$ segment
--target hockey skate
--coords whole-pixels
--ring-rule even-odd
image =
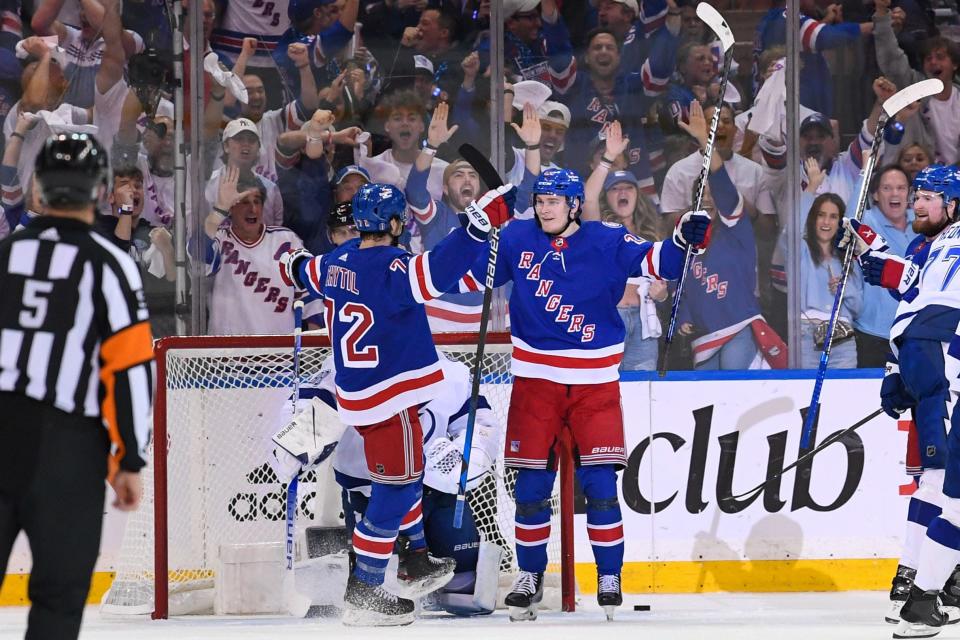
[[[597,599],[598,603],[603,609],[606,615],[607,621],[612,621],[617,607],[622,605],[621,579],[620,574],[598,575],[598,592]]]
[[[382,585],[371,585],[350,574],[344,598],[344,610],[342,621],[345,626],[399,626],[412,624],[415,617],[415,606],[413,601],[396,596],[383,589]]]
[[[400,593],[405,597],[416,599],[441,588],[447,584],[453,577],[457,561],[451,558],[436,558],[425,549],[413,550],[407,548],[400,551],[397,574],[398,588]]]
[[[537,616],[537,607],[543,597],[543,573],[536,573],[524,571],[520,571],[509,594],[505,598],[505,603],[509,608],[510,621],[520,621],[535,620]]]
[[[940,631],[940,627],[947,623],[949,617],[942,611],[939,592],[931,590],[925,592],[913,584],[908,598],[901,610],[901,619],[892,637],[896,639],[921,638],[928,638],[936,636]]]
[[[911,568],[904,565],[898,565],[897,571],[893,579],[890,594],[890,607],[884,618],[887,623],[894,624],[899,624],[900,620],[900,612],[909,595],[911,587],[916,574],[916,569]]]
[[[945,624],[950,625],[960,623],[960,596],[954,594],[947,585],[940,593],[941,609],[948,618]]]

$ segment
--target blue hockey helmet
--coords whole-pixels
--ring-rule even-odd
[[[577,216],[584,200],[584,185],[579,175],[573,170],[561,168],[551,168],[543,171],[537,178],[533,187],[534,204],[536,195],[554,195],[566,197],[568,206],[574,208],[574,198],[578,198]]]
[[[390,220],[397,217],[404,226],[407,220],[406,213],[407,205],[404,195],[401,190],[391,184],[369,183],[361,186],[352,199],[353,217],[357,230],[363,232],[390,232]]]
[[[920,170],[915,177],[912,185],[915,190],[923,190],[938,193],[943,193],[943,185],[949,169],[942,164],[936,163],[927,166]]]

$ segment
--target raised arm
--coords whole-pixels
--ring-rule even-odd
[[[66,30],[63,24],[58,21],[57,17],[62,9],[66,0],[43,0],[36,8],[31,23],[31,27],[36,35],[41,36],[55,35],[62,41],[66,36]]]
[[[104,94],[123,78],[124,69],[126,62],[126,53],[122,41],[123,32],[119,10],[119,0],[104,0],[104,6],[95,0],[84,0],[83,5],[86,11],[87,4],[94,4],[101,8],[100,17],[104,47],[100,66],[96,74],[96,83],[99,93]]]
[[[630,139],[624,136],[620,122],[615,120],[606,131],[605,150],[601,156],[601,160],[588,178],[585,184],[585,197],[582,215],[583,220],[600,220],[600,199],[602,195],[602,188],[616,158],[629,147]]]

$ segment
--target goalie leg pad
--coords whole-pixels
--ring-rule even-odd
[[[456,496],[425,487],[423,500],[424,510],[424,527],[428,545],[433,555],[440,557],[452,557],[456,562],[456,574],[474,570],[477,565],[480,538],[469,503],[465,503],[461,527],[457,529],[452,526],[453,518],[456,502]]]
[[[551,522],[551,510],[550,499],[556,475],[554,471],[534,469],[519,469],[515,486],[516,511],[515,520],[515,532],[518,565],[521,570],[536,573],[545,572],[547,563],[547,546],[550,536]]]
[[[270,461],[275,470],[281,478],[289,478],[299,471],[307,471],[316,467],[332,454],[344,430],[335,410],[318,398],[314,397],[310,400],[306,407],[297,413],[292,420],[273,436],[272,440],[277,446],[274,452],[275,460]]]
[[[394,551],[394,547],[401,522],[419,498],[419,485],[415,483],[400,485],[373,482],[371,488],[371,496],[363,518],[355,527],[352,540],[357,562],[354,573],[361,580],[369,584],[378,585],[383,583],[386,567]]]
[[[577,468],[577,474],[586,497],[587,527],[599,575],[621,574],[624,552],[624,535],[621,511],[617,495],[616,480],[616,471],[614,465],[598,465]]]

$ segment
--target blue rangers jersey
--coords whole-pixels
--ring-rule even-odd
[[[511,367],[513,375],[545,379],[564,384],[591,384],[619,380],[618,370],[624,347],[625,329],[617,309],[629,277],[644,276],[657,279],[674,279],[680,275],[685,255],[672,241],[650,243],[628,233],[619,223],[583,222],[581,228],[569,237],[552,237],[541,231],[535,220],[513,220],[503,231],[500,240],[495,281],[496,287],[512,280],[513,286],[509,301],[513,350]],[[487,258],[485,254],[473,267],[470,274],[475,281],[483,282]]]
[[[298,277],[312,295],[324,297],[325,317],[335,358],[338,411],[342,423],[350,425],[368,425],[383,421],[405,409],[430,400],[437,394],[444,376],[436,353],[423,304],[449,290],[455,290],[458,282],[486,245],[473,239],[461,228],[453,231],[431,251],[415,256],[397,247],[381,246],[360,249],[360,239],[349,241],[324,256],[300,261]]]
[[[439,352],[439,361],[444,374],[441,393],[433,400],[419,407],[418,412],[421,425],[425,453],[440,438],[456,440],[465,432],[469,412],[471,388],[471,375],[465,364],[450,360]],[[502,446],[502,426],[482,393],[478,399],[472,454],[467,486],[469,490],[480,484],[499,456]],[[355,429],[346,428],[336,446],[333,465],[338,485],[369,495],[371,480],[365,456],[363,439]],[[337,409],[334,381],[335,369],[332,358],[327,358],[318,374],[302,382],[299,396],[301,400],[317,398],[332,408]],[[459,476],[459,465],[456,465],[454,474],[441,475],[429,464],[424,471],[424,484],[440,491],[448,491],[451,475]]]

